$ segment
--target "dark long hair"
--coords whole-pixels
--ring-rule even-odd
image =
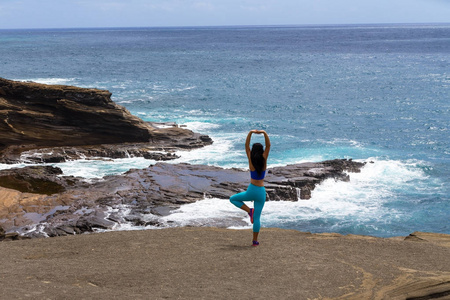
[[[256,143],[252,145],[251,154],[251,161],[256,170],[259,175],[262,173],[265,166],[265,158],[263,157],[264,149],[262,144],[260,143]]]

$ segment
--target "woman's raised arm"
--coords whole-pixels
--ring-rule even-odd
[[[250,158],[251,149],[250,148],[251,134],[259,132],[256,130],[251,130],[248,134],[246,139],[245,148],[247,155],[248,158]]]
[[[260,130],[259,133],[262,133],[264,135],[265,141],[265,149],[263,155],[266,160],[269,154],[271,145],[270,140],[268,135],[264,130]]]

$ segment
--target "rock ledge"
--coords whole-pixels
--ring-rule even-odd
[[[208,137],[177,126],[159,126],[144,121],[133,115],[123,107],[113,102],[109,91],[60,85],[48,85],[29,82],[19,82],[0,78],[0,163],[15,163],[22,160],[33,162],[58,162],[83,156],[117,157],[129,155],[144,156],[151,151],[181,149],[191,149],[211,144],[212,140]],[[24,159],[20,156],[26,151]]]

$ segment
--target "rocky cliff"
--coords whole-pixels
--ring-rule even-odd
[[[59,85],[47,85],[29,82],[18,82],[0,78],[0,161],[8,163],[18,161],[21,153],[30,149],[53,148],[47,149],[43,153],[54,152],[53,156],[47,157],[48,161],[61,161],[66,159],[77,158],[77,154],[81,151],[83,156],[124,156],[127,149],[132,149],[134,155],[142,156],[152,150],[176,148],[193,148],[213,143],[210,138],[176,126],[165,128],[159,128],[134,116],[123,107],[118,105],[111,100],[111,93],[105,90],[91,89]],[[33,155],[33,151],[27,156],[37,161],[42,155]]]

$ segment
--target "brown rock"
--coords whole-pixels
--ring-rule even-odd
[[[405,240],[411,241],[428,242],[443,246],[448,247],[450,248],[450,235],[444,234],[434,233],[418,232],[414,232],[405,238]]]
[[[150,138],[150,127],[144,122],[133,116],[125,109],[117,105],[110,99],[111,93],[103,90],[78,88],[69,86],[49,85],[34,83],[15,82],[0,78],[0,86],[3,92],[0,102],[1,112],[0,116],[2,123],[1,140],[4,145],[31,144],[39,146],[59,146],[130,142],[147,142]]]
[[[176,127],[164,128],[159,128],[136,117],[123,107],[118,105],[111,100],[111,92],[104,90],[90,89],[59,85],[47,85],[29,82],[18,82],[0,78],[0,156],[5,163],[17,161],[23,151],[40,148],[97,145],[105,144],[110,145],[128,143],[145,143],[154,147],[194,148],[213,143],[209,137],[194,133],[189,130]],[[46,161],[54,162],[62,161],[66,158],[59,153],[53,157],[47,157]]]
[[[20,227],[39,223],[42,219],[42,216],[51,211],[56,207],[63,205],[65,205],[67,199],[63,196],[57,195],[52,195],[50,196],[38,194],[24,193],[14,190],[0,187],[0,220],[2,220],[1,226],[6,230],[10,230],[12,228]]]
[[[49,195],[63,192],[65,189],[64,185],[67,185],[67,182],[64,182],[57,176],[62,174],[61,169],[50,166],[30,166],[32,167],[19,168],[15,168],[3,170],[0,171],[0,186],[17,190],[21,192],[43,194]]]

